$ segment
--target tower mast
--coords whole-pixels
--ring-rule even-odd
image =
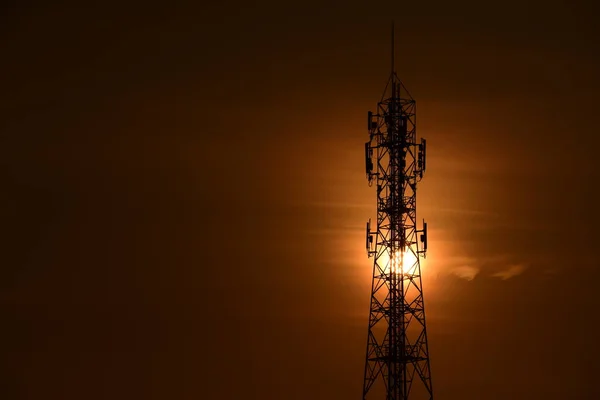
[[[394,26],[392,22],[391,74],[375,113],[369,111],[368,116],[369,141],[365,143],[366,174],[370,187],[375,181],[377,198],[377,224],[375,230],[371,230],[370,219],[367,224],[366,245],[368,256],[374,257],[366,357],[364,374],[363,399],[405,400],[410,399],[433,399],[421,274],[420,258],[425,256],[427,248],[427,224],[423,222],[422,228],[417,230],[416,211],[416,188],[423,176],[426,165],[426,142],[423,138],[417,143],[416,128],[416,103],[397,76],[394,59]]]

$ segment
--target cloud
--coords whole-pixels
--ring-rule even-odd
[[[494,212],[483,210],[478,210],[463,208],[439,208],[435,210],[440,213],[449,214],[469,215],[480,216],[488,216],[499,217],[500,215]]]
[[[464,266],[457,267],[452,269],[451,273],[462,279],[469,281],[473,280],[479,272],[481,270],[477,267],[476,267],[464,265]]]
[[[371,209],[375,208],[375,205],[370,203],[346,202],[311,202],[307,204],[312,207],[321,208],[340,208],[345,209],[350,208],[367,209]]]
[[[524,265],[518,264],[517,265],[513,265],[506,269],[498,272],[492,275],[492,277],[496,277],[502,279],[502,280],[506,280],[519,275],[523,273],[524,272],[526,268]]]

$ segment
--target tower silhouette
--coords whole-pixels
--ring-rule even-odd
[[[366,225],[366,245],[368,257],[374,257],[366,357],[364,373],[363,399],[403,400],[408,399],[433,399],[420,261],[427,251],[427,224],[423,221],[422,229],[417,229],[416,214],[416,190],[426,168],[426,142],[424,138],[417,142],[416,129],[416,103],[397,76],[394,63],[394,28],[392,23],[392,51],[391,74],[376,112],[368,112],[369,141],[365,143],[366,173],[370,187],[375,183],[377,198],[377,218],[375,230],[371,231],[371,220]]]

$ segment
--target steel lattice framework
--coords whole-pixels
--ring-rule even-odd
[[[363,399],[403,400],[408,399],[433,399],[421,272],[420,258],[425,256],[427,248],[427,226],[424,221],[422,230],[417,230],[416,213],[416,189],[426,167],[426,143],[423,138],[417,144],[416,127],[416,103],[395,74],[392,60],[392,72],[376,113],[368,112],[368,127],[370,139],[365,145],[367,178],[370,186],[375,182],[377,195],[377,228],[372,232],[370,220],[367,224],[366,244],[369,257],[374,257],[366,358],[364,374]]]

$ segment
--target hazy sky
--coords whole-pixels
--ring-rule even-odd
[[[433,386],[438,400],[525,400],[594,399],[600,397],[596,376],[600,331],[596,229],[600,222],[597,97],[600,87],[600,38],[596,19],[600,9],[590,1],[508,1],[498,2],[465,1],[381,2],[282,2],[150,3],[12,2],[1,9],[0,171],[4,185],[0,202],[3,262],[0,271],[1,344],[0,394],[3,399],[203,399],[358,399],[362,390],[372,264],[364,252],[364,223],[375,216],[375,189],[367,187],[363,162],[367,110],[374,110],[389,75],[389,23],[397,21],[397,72],[417,102],[418,134],[428,140],[428,170],[418,192],[418,217],[429,221],[429,254],[423,265]]]

